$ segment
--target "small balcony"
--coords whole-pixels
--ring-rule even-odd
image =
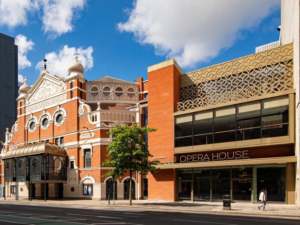
[[[275,48],[279,46],[280,46],[280,41],[276,41],[265,45],[259,46],[255,48],[255,53],[262,52],[270,49]]]

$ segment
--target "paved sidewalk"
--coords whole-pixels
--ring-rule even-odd
[[[179,212],[202,213],[224,214],[233,215],[263,216],[270,217],[287,217],[296,219],[300,219],[300,208],[293,205],[277,204],[266,204],[266,211],[262,211],[258,209],[259,204],[253,204],[231,203],[231,210],[223,210],[222,202],[212,203],[201,203],[179,202],[156,201],[140,200],[133,200],[133,205],[129,206],[129,200],[116,200],[114,206],[112,200],[110,201],[110,205],[108,205],[108,201],[90,200],[82,200],[78,199],[74,200],[65,199],[61,200],[49,200],[45,201],[40,199],[35,199],[32,201],[28,201],[28,199],[22,199],[17,201],[13,198],[8,197],[5,201],[2,197],[0,200],[0,204],[10,203],[11,204],[34,205],[65,207],[86,208],[84,209],[91,208],[93,209],[98,208],[134,208],[144,210],[175,211]]]

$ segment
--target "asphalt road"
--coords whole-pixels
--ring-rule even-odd
[[[0,204],[0,225],[25,224],[54,225],[77,225],[82,224],[117,225],[121,224],[144,225],[190,225],[196,224],[213,225],[251,225],[256,224],[289,225],[300,225],[300,220],[292,219],[273,218],[261,217],[231,216],[210,214],[190,213],[173,212],[165,211],[152,211],[140,209],[120,208],[94,208],[84,209],[76,207],[72,208],[51,207],[37,206],[29,205],[29,206],[14,204]]]

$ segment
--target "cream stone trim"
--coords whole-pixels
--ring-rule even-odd
[[[114,168],[112,167],[93,167],[89,168],[80,168],[77,170],[82,171],[97,170],[109,170]]]
[[[147,72],[149,73],[154,71],[157,70],[173,65],[176,67],[181,74],[185,74],[181,68],[180,67],[175,60],[176,59],[171,59],[166,61],[153,65],[148,67]]]
[[[96,183],[94,178],[91,176],[87,175],[85,176],[80,180],[80,184],[83,184],[84,180],[89,179],[91,180],[94,185]]]
[[[84,150],[90,150],[91,152],[91,156],[93,156],[93,145],[91,144],[83,144],[85,145],[80,145],[80,147],[82,150],[82,156],[84,156]]]
[[[112,176],[110,176],[106,178],[103,182],[104,183],[105,183],[110,179],[112,179]],[[121,182],[117,179],[116,178],[117,183],[119,183]]]
[[[277,157],[267,158],[247,159],[236,160],[216,161],[201,162],[189,163],[180,163],[164,164],[158,165],[155,167],[162,169],[169,169],[190,168],[194,168],[215,167],[222,167],[237,166],[256,165],[277,164],[281,164],[297,162],[297,157],[295,156],[288,156],[286,157]]]
[[[126,181],[124,180],[130,179],[130,176],[126,176],[128,177],[124,177],[121,183],[124,183]],[[135,178],[133,176],[132,179],[135,183],[136,185],[137,183],[137,182]]]

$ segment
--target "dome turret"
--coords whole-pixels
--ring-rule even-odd
[[[67,82],[75,79],[79,79],[81,82],[85,82],[85,79],[83,75],[84,69],[83,65],[79,62],[78,61],[78,55],[79,54],[75,53],[74,62],[69,66],[68,70],[69,76],[64,80]]]
[[[21,85],[21,87],[19,89],[19,93],[22,94],[27,94],[27,93],[30,89],[30,87],[27,83],[27,79],[25,76],[24,83],[25,84]]]
[[[78,55],[79,54],[75,53],[74,62],[69,66],[68,71],[69,75],[72,72],[79,72],[84,73],[84,69],[83,65],[79,62],[78,61]]]

